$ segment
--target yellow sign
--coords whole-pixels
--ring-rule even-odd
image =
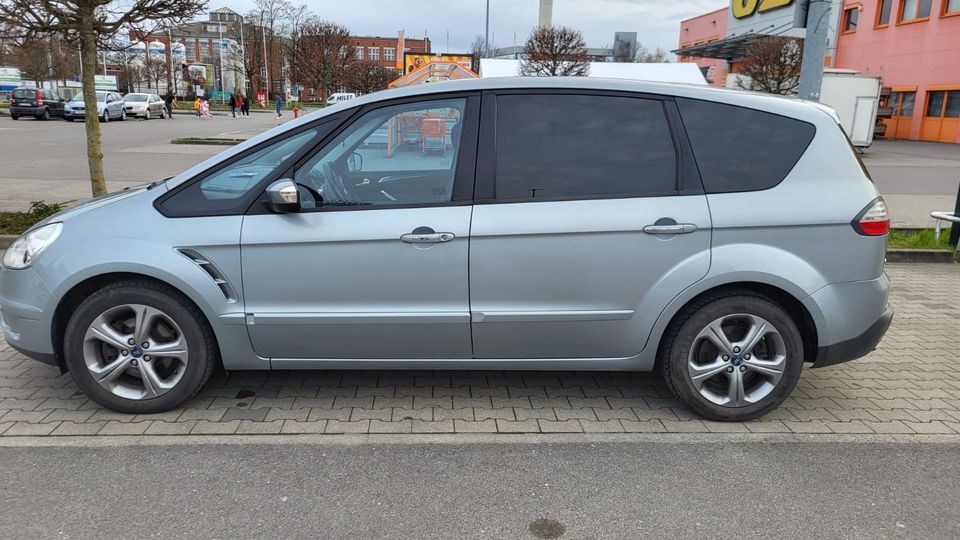
[[[472,69],[472,61],[473,59],[471,55],[455,54],[441,54],[419,53],[404,53],[404,74],[408,74],[424,66],[433,62],[445,62],[457,64],[468,69]]]
[[[752,16],[757,12],[764,13],[791,5],[796,0],[731,0],[731,12],[735,19],[743,19]]]

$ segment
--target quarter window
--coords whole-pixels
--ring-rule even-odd
[[[691,99],[676,99],[697,162],[706,193],[720,193],[763,190],[776,186],[789,174],[814,137],[816,129],[813,125],[802,121],[752,109]]]
[[[550,94],[540,95],[498,95],[497,104],[495,196],[501,200],[526,200],[580,197],[619,197],[677,193],[677,157],[663,105],[660,101],[625,97]]]
[[[167,215],[176,216],[185,216],[203,214],[227,214],[245,210],[247,197],[268,175],[284,165],[290,157],[317,136],[317,129],[313,128],[284,139],[252,153],[196,182],[168,198],[162,205]]]
[[[351,125],[295,172],[294,180],[301,188],[302,208],[323,208],[431,204],[451,202],[466,99],[448,99],[384,107],[367,113]]]

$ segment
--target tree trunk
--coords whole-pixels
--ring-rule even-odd
[[[93,29],[94,14],[91,6],[89,13],[84,13],[80,33],[82,76],[82,82],[85,110],[85,128],[86,132],[88,165],[92,192],[94,197],[106,194],[107,192],[104,175],[100,125],[97,110],[97,103],[95,81],[97,58],[96,34]]]

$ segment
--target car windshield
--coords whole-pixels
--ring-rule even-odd
[[[84,99],[83,94],[78,92],[71,100],[71,102],[83,103]],[[97,102],[105,102],[107,93],[98,91],[96,94]]]
[[[125,101],[130,102],[143,102],[147,101],[147,95],[143,94],[129,94],[124,97]]]

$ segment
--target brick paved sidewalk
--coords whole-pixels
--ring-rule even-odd
[[[383,433],[499,432],[503,433],[662,432],[960,434],[960,362],[955,351],[960,339],[960,265],[891,264],[887,266],[894,285],[892,302],[896,310],[894,323],[878,350],[860,361],[818,370],[806,369],[792,397],[777,411],[758,421],[743,423],[717,423],[700,420],[671,397],[664,386],[654,375],[625,373],[413,371],[384,372],[366,371],[254,372],[215,375],[199,396],[181,409],[156,415],[122,415],[105,410],[85,398],[67,377],[53,368],[25,358],[0,340],[0,430],[1,436],[186,434]]]

